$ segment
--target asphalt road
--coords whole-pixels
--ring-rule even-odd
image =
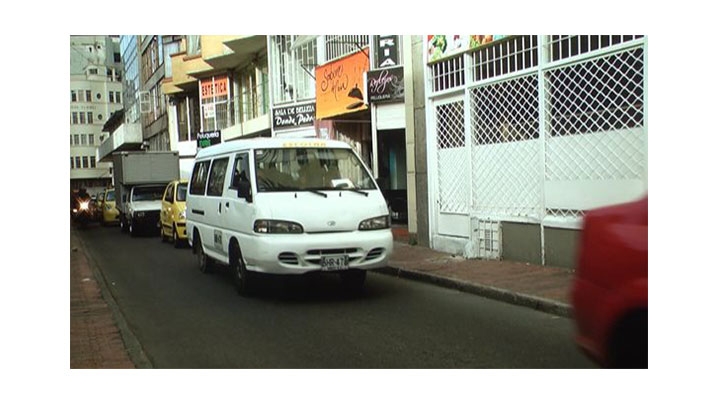
[[[328,274],[289,278],[263,277],[258,292],[251,298],[238,296],[225,267],[220,267],[212,274],[200,274],[190,248],[178,249],[160,241],[159,236],[131,237],[116,228],[95,227],[80,232],[89,253],[99,267],[127,323],[155,368],[356,368],[417,369],[480,368],[594,368],[593,364],[580,353],[572,341],[573,325],[569,319],[428,284],[369,272],[363,293],[355,296],[343,293],[337,276]]]

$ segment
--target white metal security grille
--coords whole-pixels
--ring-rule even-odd
[[[546,179],[556,180],[641,178],[644,172],[645,156],[643,98],[644,89],[643,50],[640,48],[548,71],[545,82],[549,116],[549,133],[546,137]]]
[[[475,88],[470,90],[472,134],[473,144],[472,151],[473,211],[488,214],[540,217],[540,198],[541,188],[539,135],[540,137],[537,75],[530,75]]]
[[[552,36],[511,36],[451,58],[429,64],[427,87],[434,117],[427,127],[435,132],[435,160],[429,168],[437,236],[469,237],[471,245],[479,240],[477,221],[514,221],[576,227],[587,209],[632,197],[647,189],[646,40],[642,35],[600,35],[580,36],[556,35]],[[456,214],[469,214],[465,219]]]
[[[437,135],[438,188],[439,206],[441,212],[450,213],[468,213],[468,199],[469,195],[467,187],[468,183],[465,171],[467,163],[467,150],[465,146],[464,101],[454,101],[436,105]]]
[[[369,35],[325,35],[325,50],[326,60],[328,61],[340,58],[347,55],[354,53],[369,45]]]
[[[287,35],[276,35],[271,37],[271,47],[270,52],[274,97],[276,103],[280,103],[311,98],[315,96],[315,88],[314,69],[317,64],[317,46],[315,40],[300,45],[296,45],[299,36]]]

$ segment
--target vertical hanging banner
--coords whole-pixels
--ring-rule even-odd
[[[365,102],[366,97],[364,93],[365,85],[364,73],[369,70],[368,48],[364,48],[363,50],[324,65],[316,67],[315,73],[316,83],[316,118],[321,119],[352,112],[367,110],[368,106]]]

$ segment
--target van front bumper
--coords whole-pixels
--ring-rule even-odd
[[[390,229],[383,230],[293,235],[254,235],[241,242],[241,249],[248,270],[265,273],[282,274],[303,274],[316,271],[334,272],[353,269],[365,270],[386,267],[393,250],[393,237]]]

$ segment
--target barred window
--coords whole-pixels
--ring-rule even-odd
[[[327,35],[325,38],[325,49],[326,61],[338,59],[344,56],[352,54],[360,50],[369,45],[369,35]]]
[[[315,39],[304,43],[298,40],[300,36],[284,35],[271,36],[271,63],[275,101],[280,103],[312,98],[315,96],[315,88],[314,69],[317,64],[317,44]]]
[[[431,70],[432,90],[435,92],[441,91],[463,86],[465,84],[464,67],[465,69],[463,55],[460,55],[453,58],[445,60],[435,63],[430,66]]]
[[[556,61],[590,52],[637,39],[643,38],[643,35],[585,35],[581,36],[575,35],[552,35],[549,40],[548,49],[551,61]]]
[[[538,36],[525,36],[512,37],[497,42],[472,52],[472,59],[474,80],[483,80],[538,66]]]
[[[643,101],[644,87],[644,57],[642,48],[636,48],[628,51],[553,70],[547,73],[547,91],[550,102],[551,124],[551,136],[601,132],[617,129],[639,127],[644,125]]]

